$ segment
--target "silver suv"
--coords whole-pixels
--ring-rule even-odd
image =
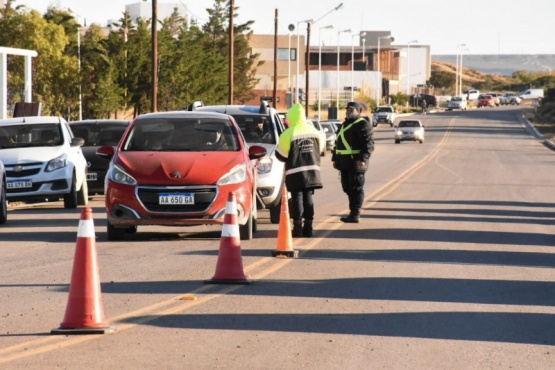
[[[266,148],[268,154],[259,160],[258,168],[257,203],[257,209],[269,209],[271,223],[279,224],[281,209],[281,195],[285,171],[284,163],[276,159],[275,152],[280,135],[286,128],[277,111],[269,105],[267,101],[262,101],[260,106],[246,105],[219,105],[205,106],[200,102],[195,102],[189,106],[189,110],[208,111],[223,113],[232,116],[238,125],[247,143],[260,145]]]

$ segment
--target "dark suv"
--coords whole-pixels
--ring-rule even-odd
[[[413,107],[417,107],[421,106],[421,101],[424,100],[426,101],[427,107],[434,108],[438,106],[437,98],[433,95],[426,94],[414,95],[414,94],[409,97],[409,104]]]
[[[284,163],[277,160],[275,153],[280,135],[286,128],[278,112],[263,100],[259,106],[251,105],[217,105],[205,106],[201,103],[196,103],[189,105],[189,110],[208,111],[223,113],[233,117],[241,130],[246,142],[250,144],[260,145],[266,148],[268,154],[259,160],[258,169],[257,196],[257,209],[269,209],[271,223],[279,224],[281,209],[281,193],[284,182],[285,170]]]

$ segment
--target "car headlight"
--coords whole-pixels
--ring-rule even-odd
[[[400,130],[396,130],[395,133],[396,136],[401,136],[402,135],[402,131]]]
[[[247,165],[243,163],[243,164],[236,165],[233,169],[219,179],[217,183],[219,185],[225,185],[243,182],[247,179]]]
[[[67,166],[67,155],[65,154],[60,155],[60,156],[49,161],[46,167],[45,172],[51,172],[61,168],[63,168]]]
[[[116,165],[112,163],[110,163],[110,167],[108,171],[108,175],[107,175],[110,180],[117,183],[129,185],[137,185],[137,181],[131,176],[124,171],[123,169]]]
[[[258,163],[257,169],[260,174],[270,173],[271,171],[273,162],[271,158],[267,157],[263,157]]]

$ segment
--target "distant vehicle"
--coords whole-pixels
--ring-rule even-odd
[[[179,226],[202,225],[223,225],[229,193],[233,192],[236,198],[237,220],[241,240],[251,240],[256,229],[257,218],[256,207],[256,162],[266,154],[266,149],[260,145],[247,145],[236,123],[231,116],[212,112],[198,112],[179,111],[143,114],[135,118],[116,149],[111,145],[99,148],[97,154],[111,159],[109,171],[106,176],[106,191],[105,200],[107,216],[107,234],[109,240],[123,240],[126,234],[136,232],[139,225]]]
[[[495,107],[495,101],[493,97],[493,96],[487,94],[483,94],[478,97],[478,102],[477,106],[478,108],[485,107]]]
[[[399,144],[402,141],[418,141],[421,145],[424,141],[425,137],[425,131],[424,126],[420,120],[410,120],[400,120],[396,127],[394,134],[394,138],[395,144]]]
[[[393,127],[395,119],[396,119],[396,115],[395,111],[393,107],[389,105],[385,106],[380,106],[376,107],[373,113],[372,123],[375,128],[379,123],[385,123],[390,125],[390,127]]]
[[[74,136],[83,138],[85,142],[83,146],[83,153],[87,162],[87,179],[89,194],[104,194],[104,182],[106,173],[109,167],[109,160],[96,154],[97,149],[102,146],[106,146],[110,145],[116,147],[128,126],[129,126],[130,120],[121,120],[102,119],[98,120],[91,120],[75,121],[69,122],[69,124]]]
[[[493,92],[488,92],[485,94],[490,95],[494,98],[494,102],[495,106],[499,106],[501,104],[500,101],[501,94]]]
[[[544,96],[544,90],[542,89],[528,89],[519,93],[518,95],[522,100],[543,98]]]
[[[326,134],[323,128],[317,119],[307,119],[307,123],[311,125],[316,128],[320,135],[320,143],[324,143],[321,145],[322,151],[320,154],[323,158],[326,154]]]
[[[7,197],[6,199],[7,183],[5,169],[2,161],[0,161],[0,224],[6,223],[8,217],[7,212]]]
[[[456,96],[451,98],[451,99],[447,104],[447,110],[452,110],[457,109],[466,110],[467,108],[467,104],[466,97],[462,96]]]
[[[195,111],[204,112],[217,112],[232,116],[239,127],[248,145],[260,145],[266,148],[267,154],[258,163],[257,208],[262,209],[269,209],[271,223],[276,224],[280,223],[282,188],[285,176],[285,164],[276,158],[275,152],[280,134],[287,128],[276,109],[272,108],[267,101],[261,101],[260,106],[252,105],[212,105],[204,106],[200,103],[196,105]]]
[[[512,92],[505,92],[500,98],[500,104],[503,105],[519,105],[521,101],[521,99],[516,93]]]
[[[478,90],[472,89],[470,90],[466,90],[462,93],[467,96],[467,101],[477,101],[480,95],[480,91]]]
[[[409,104],[413,107],[421,107],[422,103],[421,105],[422,100],[426,101],[426,104],[429,109],[438,107],[438,100],[436,96],[428,94],[424,94],[414,95],[414,94],[409,97]]]
[[[68,124],[62,117],[48,116],[31,116],[0,120],[0,158],[5,166],[7,178],[7,199],[11,201],[51,201],[63,198],[65,208],[71,209],[88,204],[88,188],[86,178],[86,161],[81,147],[85,140],[74,136]]]
[[[324,129],[324,131],[326,135],[326,147],[328,150],[332,150],[335,145],[336,137],[336,131],[337,131],[336,127],[333,122],[321,121],[320,122],[321,125]]]

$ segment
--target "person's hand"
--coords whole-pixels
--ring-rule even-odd
[[[332,164],[333,168],[336,169],[337,169],[337,165],[335,161],[333,161]]]
[[[361,162],[360,160],[355,162],[355,168],[358,170],[365,170],[367,166],[366,162],[362,161]]]

